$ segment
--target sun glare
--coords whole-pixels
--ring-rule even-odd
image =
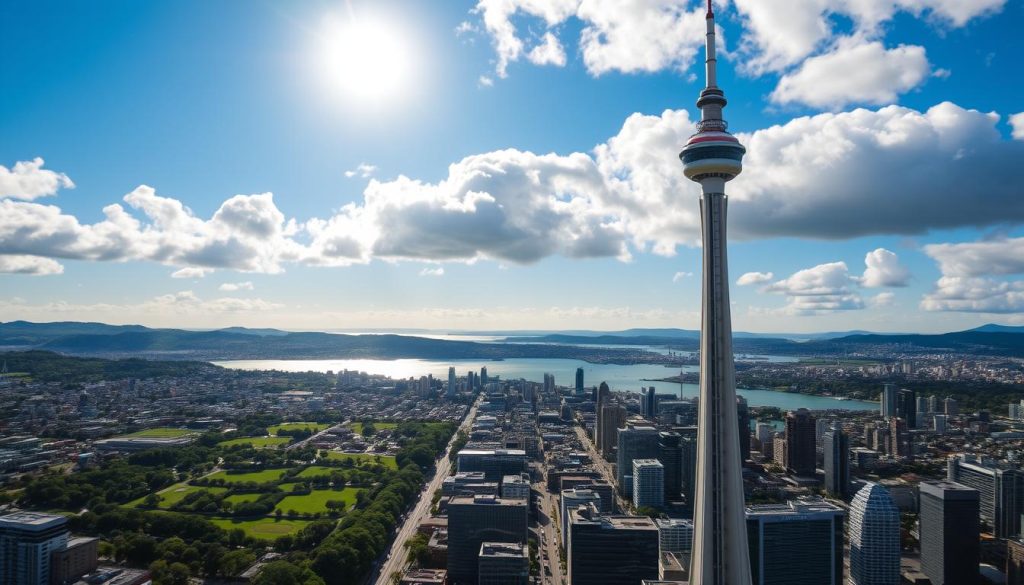
[[[356,16],[351,14],[341,19],[329,21],[322,32],[321,61],[319,73],[330,86],[344,96],[360,103],[377,103],[401,98],[410,88],[413,72],[412,63],[413,55],[406,36],[397,24],[368,16]]]

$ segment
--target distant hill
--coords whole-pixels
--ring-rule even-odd
[[[1007,333],[1024,334],[1024,326],[1011,326],[995,324],[986,324],[968,331],[972,332],[993,333]]]
[[[35,346],[57,338],[72,335],[114,335],[125,332],[144,331],[150,331],[150,329],[140,325],[112,325],[90,322],[62,322],[36,323],[24,321],[13,321],[0,324],[0,346]]]

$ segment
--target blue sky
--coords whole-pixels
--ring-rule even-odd
[[[182,327],[271,326],[293,329],[426,327],[446,329],[697,327],[700,309],[697,186],[684,180],[676,154],[693,129],[694,101],[703,81],[701,3],[668,1],[352,2],[272,2],[22,3],[6,5],[0,27],[0,51],[5,57],[0,116],[0,320],[96,320]],[[715,5],[722,38],[719,81],[730,101],[725,117],[749,150],[744,173],[730,184],[734,327],[754,331],[947,331],[989,322],[1024,323],[1024,168],[1024,82],[1017,72],[1024,50],[1017,28],[1024,19],[1022,0],[802,0],[794,2],[735,1]]]

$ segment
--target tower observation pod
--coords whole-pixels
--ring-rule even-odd
[[[700,201],[703,251],[702,278],[702,307],[697,467],[694,513],[694,530],[689,585],[751,585],[751,579],[744,502],[732,339],[726,245],[726,210],[725,183],[740,173],[745,149],[729,132],[721,113],[727,102],[716,81],[715,24],[712,3],[708,0],[706,23],[706,84],[697,102],[702,114],[696,130],[680,153],[685,176],[701,184],[702,192]]]

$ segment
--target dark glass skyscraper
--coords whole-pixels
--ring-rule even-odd
[[[826,491],[831,495],[845,499],[849,494],[849,438],[840,428],[832,428],[823,435],[823,445],[825,480]]]
[[[917,424],[917,415],[916,394],[914,390],[908,389],[900,389],[897,395],[897,416],[905,420],[909,428],[916,428]]]
[[[758,505],[749,507],[746,514],[750,551],[752,581],[753,585],[843,585],[844,512],[840,507],[822,500],[807,499],[779,505]]]
[[[503,499],[491,496],[456,496],[448,503],[449,533],[447,566],[449,579],[455,585],[477,585],[481,545],[485,542],[498,542],[527,543],[527,500],[517,499]]]
[[[815,473],[816,461],[816,426],[815,419],[806,408],[788,412],[785,421],[785,437],[787,450],[786,465],[789,471],[795,475],[800,476],[813,477]]]
[[[921,568],[933,585],[973,585],[978,582],[979,568],[979,494],[977,490],[952,482],[922,482],[919,487],[920,501],[919,513],[920,527]]]

